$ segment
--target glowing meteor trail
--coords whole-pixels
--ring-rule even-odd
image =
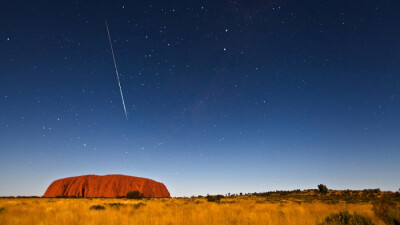
[[[113,59],[115,69],[117,77],[119,87],[122,101],[123,106],[126,118],[127,120],[128,118],[126,108],[123,95],[121,86],[120,82],[119,75],[118,71],[115,57],[111,40],[109,29],[108,25],[107,20],[105,21],[108,35],[110,45]]]

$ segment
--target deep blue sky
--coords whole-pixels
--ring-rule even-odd
[[[51,181],[59,178],[87,174],[124,174],[151,178],[165,183],[173,196],[313,188],[321,182],[334,189],[380,188],[384,190],[398,190],[400,183],[400,1],[316,1],[201,1],[5,1],[0,8],[0,195],[42,195]],[[104,21],[108,20],[129,119],[125,118]]]

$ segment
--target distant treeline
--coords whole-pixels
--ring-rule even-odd
[[[321,190],[317,189],[308,189],[302,190],[298,189],[292,190],[279,190],[263,192],[235,193],[231,194],[231,192],[221,196],[266,196],[264,197],[275,195],[281,195],[281,196],[297,194],[310,195],[320,195],[321,193],[325,194],[329,194],[350,195],[358,194],[369,195],[377,195],[381,194],[385,195],[390,194],[398,195],[400,194],[399,190],[398,192],[386,191],[382,191],[378,188],[374,189],[354,190],[347,189],[345,190],[330,190],[326,188]],[[206,196],[199,195],[196,197],[204,197]],[[193,196],[191,197],[195,197],[197,196]],[[222,194],[217,194],[220,195]]]
[[[340,202],[352,203],[367,202],[374,202],[378,200],[384,200],[391,201],[400,202],[400,192],[382,191],[378,188],[374,189],[354,190],[330,190],[324,185],[320,186],[319,184],[319,189],[312,189],[302,190],[298,189],[294,190],[282,190],[263,192],[245,193],[233,194],[229,193],[225,195],[210,195],[204,196],[207,200],[212,201],[219,201],[223,198],[234,198],[239,196],[253,197],[251,196],[265,198],[264,201],[271,202],[294,201],[299,203],[304,202],[311,202],[315,200],[321,201],[326,203],[330,203],[334,204]],[[201,195],[196,197],[199,198],[203,198]],[[195,196],[192,196],[192,198],[196,198]]]
[[[42,196],[0,196],[0,198],[4,199],[11,198],[42,198]]]

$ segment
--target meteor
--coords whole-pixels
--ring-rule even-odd
[[[114,64],[116,74],[121,96],[123,107],[125,114],[127,121],[128,119],[127,112],[125,104],[124,99],[120,82],[118,70],[114,53],[111,39],[108,24],[106,19],[105,24],[106,22],[106,27],[109,40],[111,51]]]

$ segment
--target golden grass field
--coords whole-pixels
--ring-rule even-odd
[[[378,225],[384,224],[374,217],[371,204],[367,203],[350,204],[346,203],[329,204],[316,201],[309,203],[298,203],[289,201],[277,203],[266,202],[263,197],[255,197],[241,196],[221,199],[221,203],[209,202],[203,198],[184,198],[130,200],[124,199],[70,199],[56,198],[52,199],[44,198],[6,198],[0,199],[0,225],[76,225],[80,224],[91,225],[173,225],[232,225],[236,224],[257,225],[311,225],[320,223],[329,214],[347,210],[351,213],[357,213],[369,217]],[[105,206],[105,210],[98,210],[88,209],[93,205],[100,205]],[[110,203],[119,203],[122,205],[114,204]]]

